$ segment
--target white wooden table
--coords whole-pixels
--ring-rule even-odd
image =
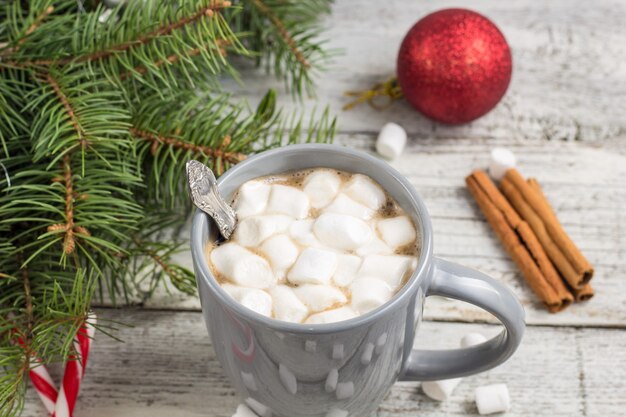
[[[513,80],[506,97],[494,111],[474,123],[459,127],[446,127],[426,120],[402,101],[381,112],[363,106],[348,112],[341,112],[344,90],[365,88],[393,74],[397,49],[405,32],[419,18],[432,11],[460,4],[452,1],[432,0],[427,2],[346,0],[337,3],[328,22],[330,45],[344,49],[332,68],[319,78],[318,96],[321,103],[328,102],[340,117],[340,130],[336,142],[372,152],[377,130],[387,120],[402,124],[410,134],[407,152],[393,164],[408,177],[426,201],[433,218],[436,254],[484,271],[512,287],[526,307],[528,328],[520,349],[511,360],[496,369],[465,379],[448,402],[435,403],[422,394],[418,383],[397,383],[375,415],[382,417],[477,415],[472,389],[488,383],[507,382],[512,396],[512,408],[507,416],[626,416],[626,157],[626,5],[623,0],[473,1],[471,7],[496,21],[511,45],[514,59]],[[162,293],[139,308],[99,308],[99,316],[134,324],[117,332],[123,343],[98,335],[77,406],[76,417],[143,416],[203,416],[230,417],[239,401],[221,372],[205,330],[197,299]],[[490,147],[510,147],[518,156],[522,173],[539,178],[566,228],[596,268],[596,297],[588,303],[575,305],[554,316],[541,307],[497,241],[464,187],[464,178],[473,168],[484,167]],[[420,335],[432,347],[454,347],[463,333],[477,330],[491,336],[500,330],[490,316],[466,304],[429,299]],[[281,86],[258,72],[251,72],[248,85],[239,91],[254,103],[269,86]],[[24,415],[29,417],[45,414],[31,390]],[[287,96],[282,103],[287,107],[295,107]],[[315,103],[308,99],[304,105],[311,108]],[[181,260],[190,265],[189,255]]]

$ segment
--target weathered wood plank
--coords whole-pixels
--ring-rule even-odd
[[[132,323],[134,327],[123,328],[115,334],[125,341],[120,343],[101,334],[97,335],[79,399],[76,417],[141,416],[198,416],[231,417],[238,400],[228,382],[222,376],[203,323],[201,314],[196,312],[166,312],[106,309],[98,312],[101,320],[112,319]],[[507,417],[564,416],[621,416],[626,406],[626,387],[623,376],[623,364],[626,359],[626,332],[617,330],[540,327],[529,327],[521,347],[511,360],[498,368],[482,374],[466,378],[458,387],[452,399],[444,403],[436,403],[424,396],[416,383],[397,383],[377,412],[377,417],[401,417],[417,415],[434,417],[447,416],[476,415],[472,391],[480,385],[506,382],[512,395],[512,408]],[[479,331],[490,337],[499,331],[499,326],[471,324],[425,322],[420,331],[417,345],[421,347],[444,348],[456,346],[460,337],[466,332]],[[31,389],[24,417],[40,416],[45,412]]]
[[[388,121],[398,122],[419,138],[511,138],[531,140],[564,140],[604,141],[618,138],[626,133],[625,107],[622,98],[626,93],[626,32],[622,29],[626,17],[626,9],[621,0],[603,0],[591,2],[564,0],[541,2],[522,0],[503,2],[491,0],[477,0],[466,6],[489,17],[501,28],[511,46],[514,64],[512,83],[502,102],[491,113],[466,126],[448,127],[431,122],[417,113],[405,101],[399,101],[385,111],[379,111],[363,106],[344,113],[340,108],[348,101],[342,94],[348,90],[363,90],[395,74],[396,56],[403,36],[415,22],[430,12],[449,7],[459,7],[459,3],[448,0],[436,0],[424,2],[352,0],[336,3],[327,24],[329,45],[342,51],[327,71],[319,75],[316,93],[320,104],[327,103],[340,115],[340,128],[345,132],[372,132]],[[252,102],[256,102],[269,86],[282,87],[280,82],[269,82],[261,72],[246,72],[247,85],[236,88]],[[289,96],[280,99],[288,107],[292,106]],[[310,109],[315,103],[310,99],[305,103]]]
[[[413,140],[405,154],[392,164],[407,176],[425,200],[433,220],[436,254],[481,270],[513,287],[526,307],[528,324],[541,324],[585,326],[626,326],[626,281],[619,278],[626,276],[626,163],[626,155],[592,145],[580,143],[551,142],[530,144],[512,140],[497,139],[484,141],[453,139]],[[596,275],[592,282],[597,291],[596,297],[587,303],[575,305],[558,314],[550,314],[540,305],[499,243],[465,188],[464,177],[473,169],[486,166],[489,150],[495,146],[509,147],[517,154],[521,171],[528,176],[536,176],[544,186],[546,192],[571,236],[596,268]],[[490,320],[490,316],[464,303],[438,300],[427,302],[426,319],[473,321]],[[199,302],[194,298],[160,292],[145,304],[150,308],[199,309]],[[349,135],[341,134],[337,143],[373,152],[374,135],[357,134]],[[189,254],[183,254],[179,259],[186,265],[191,266]]]

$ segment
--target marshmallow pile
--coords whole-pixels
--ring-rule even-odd
[[[263,315],[285,321],[312,324],[330,323],[349,319],[368,312],[384,304],[396,293],[417,266],[417,235],[413,223],[399,207],[393,207],[393,217],[389,217],[390,205],[382,188],[366,175],[341,173],[335,170],[320,168],[314,170],[260,178],[246,182],[239,189],[233,205],[238,217],[238,225],[228,243],[210,247],[210,266],[227,293],[241,304]],[[398,252],[412,254],[399,256]]]

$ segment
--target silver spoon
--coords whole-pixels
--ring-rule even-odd
[[[236,213],[219,192],[216,178],[212,170],[200,162],[195,160],[190,160],[186,165],[187,176],[190,196],[192,201],[195,206],[213,218],[217,225],[223,237],[228,240],[235,228],[237,222]]]

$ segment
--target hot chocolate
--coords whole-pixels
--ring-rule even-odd
[[[346,320],[368,312],[386,303],[404,284],[416,267],[419,250],[416,229],[412,221],[390,196],[369,176],[322,168],[317,168],[258,178],[244,183],[235,194],[232,203],[238,217],[238,226],[228,242],[210,245],[207,249],[210,268],[224,290],[237,301],[256,312],[279,320],[310,324],[326,323]]]

